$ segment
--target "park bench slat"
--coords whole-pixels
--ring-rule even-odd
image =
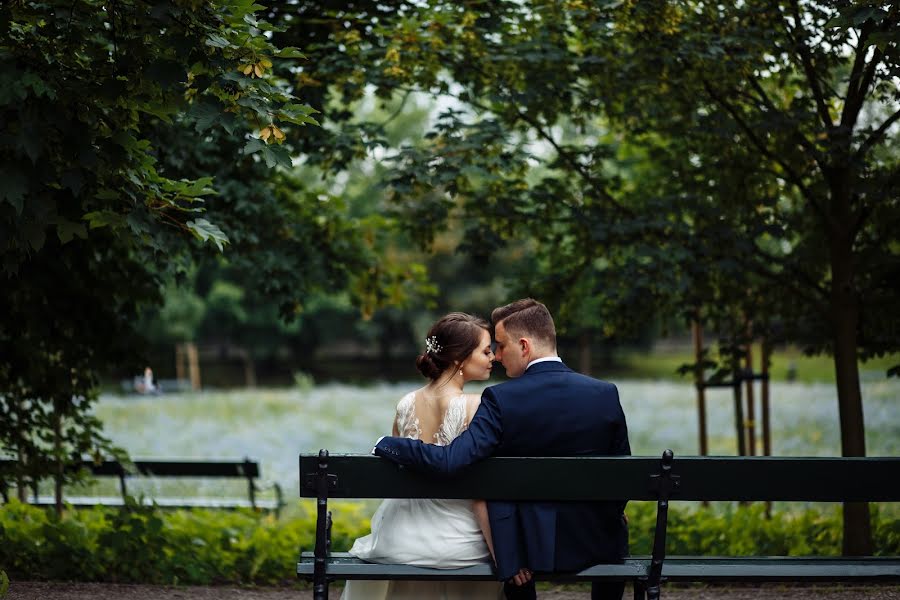
[[[496,576],[488,563],[455,569],[438,569],[399,564],[369,563],[345,553],[331,553],[329,559],[328,574],[338,579],[360,579],[375,580],[384,579],[395,580],[399,579],[412,580],[467,580],[496,581]],[[587,580],[593,577],[631,579],[648,575],[650,557],[636,557],[627,559],[621,564],[596,565],[579,573],[561,574],[554,577],[554,581],[566,581]],[[303,552],[296,571],[299,576],[312,576],[314,572],[314,552]]]
[[[133,462],[135,472],[143,476],[151,477],[155,475],[169,477],[224,477],[228,478],[241,477],[259,478],[260,474],[258,463],[250,461],[158,461],[138,460]],[[128,466],[115,461],[105,461],[99,464],[87,462],[83,465],[95,475],[102,476],[118,476],[123,470],[127,474],[132,474]]]
[[[672,581],[839,581],[848,579],[874,581],[900,581],[900,562],[891,558],[871,558],[757,557],[702,557],[668,556],[663,566],[662,577]],[[369,563],[345,553],[330,553],[328,574],[336,579],[398,580],[474,580],[491,581],[496,579],[490,565],[486,564],[457,569],[438,569],[401,565]],[[621,564],[609,564],[595,565],[577,573],[540,576],[543,580],[562,581],[589,581],[595,579],[614,579],[618,577],[627,580],[648,576],[650,557],[629,557]],[[297,567],[298,576],[311,577],[314,572],[314,552],[303,552]]]
[[[662,571],[663,578],[673,581],[787,581],[808,580],[823,581],[870,580],[900,581],[900,562],[895,558],[882,557],[848,558],[788,557],[695,557],[667,556]]]
[[[656,500],[656,493],[648,484],[647,474],[658,469],[659,459],[650,457],[496,457],[480,462],[449,478],[425,474],[401,468],[375,456],[331,455],[328,459],[328,472],[337,476],[336,485],[329,490],[330,498],[437,498],[456,499],[473,498],[527,501]],[[837,458],[729,457],[679,457],[671,472],[680,478],[678,487],[672,491],[671,500],[802,501],[865,501],[869,502],[900,501],[900,457]],[[300,455],[300,496],[317,497],[310,478],[316,474],[318,455]]]
[[[204,508],[217,509],[258,508],[268,510],[279,510],[279,504],[277,500],[256,500],[255,505],[248,500],[199,497],[193,498],[157,498],[145,497],[140,499],[143,506],[155,505],[164,508]],[[68,496],[63,499],[64,503],[78,508],[98,506],[117,507],[125,505],[123,499],[119,496]],[[40,495],[34,504],[41,505],[55,505],[55,497],[48,495]]]

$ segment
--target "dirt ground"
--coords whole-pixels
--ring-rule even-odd
[[[312,592],[308,589],[284,587],[186,587],[141,585],[49,582],[12,582],[6,600],[312,600]],[[709,586],[697,587],[665,586],[661,594],[664,600],[772,600],[784,598],[795,600],[900,600],[900,585],[848,585],[790,586],[772,584],[756,586]],[[543,600],[589,600],[590,593],[582,589],[576,590],[561,587],[539,592],[538,597]],[[333,585],[328,596],[333,600],[340,598],[340,585]],[[624,600],[632,598],[632,591],[627,587]]]

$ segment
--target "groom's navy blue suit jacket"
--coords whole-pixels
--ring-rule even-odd
[[[447,446],[436,446],[405,438],[385,437],[376,445],[375,454],[417,469],[449,474],[489,456],[587,456],[630,455],[626,423],[615,386],[574,372],[561,362],[549,361],[531,365],[522,376],[485,389],[480,405],[466,431]],[[627,553],[627,528],[623,519],[624,502],[564,503],[519,503],[492,501],[488,505],[499,579],[506,580],[525,567],[535,571],[574,571],[593,564],[620,561]]]

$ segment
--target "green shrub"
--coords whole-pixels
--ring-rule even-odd
[[[129,582],[205,585],[221,583],[246,584],[295,583],[294,566],[300,551],[314,548],[315,509],[313,501],[298,502],[281,518],[249,511],[217,511],[211,510],[167,511],[131,503],[123,509],[103,508],[66,511],[60,519],[53,511],[13,502],[0,507],[0,566],[12,579]],[[841,544],[841,509],[776,511],[767,519],[762,504],[743,506],[727,505],[710,509],[672,508],[669,513],[667,553],[693,555],[839,555]],[[372,503],[334,501],[333,551],[347,551],[355,538],[368,533]],[[628,509],[632,554],[650,554],[656,515],[655,503],[630,503]],[[873,531],[878,555],[900,555],[900,522],[894,510],[889,516],[873,504]]]

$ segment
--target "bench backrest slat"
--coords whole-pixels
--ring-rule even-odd
[[[450,478],[445,478],[402,469],[384,459],[365,455],[333,455],[328,458],[328,473],[337,476],[337,486],[328,492],[331,498],[471,498],[527,501],[651,500],[658,498],[650,485],[650,474],[660,472],[660,459],[656,457],[588,457],[566,458],[529,457],[494,457],[481,462]],[[900,501],[900,457],[850,458],[717,457],[675,457],[672,473],[680,478],[679,487],[672,494],[672,500],[785,500],[808,501]],[[300,455],[300,496],[316,497],[315,488],[309,484],[309,478],[317,473],[319,455]]]
[[[258,478],[260,474],[259,464],[251,461],[173,461],[151,460],[133,460],[134,474],[146,476],[187,477],[245,477]],[[119,476],[123,471],[127,474],[132,474],[128,467],[122,465],[117,461],[104,461],[97,464],[86,460],[82,466],[96,476]],[[15,465],[15,461],[3,459],[0,463],[0,468],[7,467],[11,469]]]

